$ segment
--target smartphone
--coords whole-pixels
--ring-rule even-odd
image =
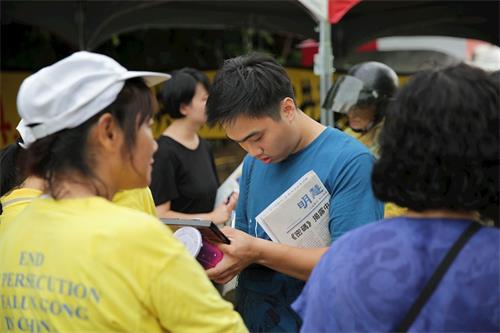
[[[187,219],[165,218],[160,218],[160,221],[165,224],[174,227],[181,227],[190,226],[195,228],[199,230],[205,240],[216,243],[230,244],[230,241],[224,233],[220,230],[216,224],[211,221],[207,220],[195,219]]]

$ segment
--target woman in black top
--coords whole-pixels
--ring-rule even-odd
[[[226,222],[230,217],[231,212],[236,205],[237,197],[233,195],[228,202],[213,209],[217,190],[219,183],[211,150],[208,143],[197,134],[198,130],[206,123],[205,104],[208,96],[209,84],[208,77],[199,71],[191,68],[184,68],[172,73],[172,79],[166,82],[163,88],[162,95],[163,106],[159,115],[168,114],[173,120],[172,124],[164,131],[158,141],[158,149],[154,156],[154,160],[151,185],[150,185],[159,217],[178,218],[196,218],[207,219],[219,224]]]

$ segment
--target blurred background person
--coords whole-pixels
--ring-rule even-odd
[[[402,88],[389,108],[381,135],[381,154],[372,171],[372,182],[375,195],[381,200],[394,202],[409,209],[406,216],[383,220],[352,231],[334,243],[315,268],[303,292],[293,306],[303,319],[302,332],[361,332],[365,331],[380,332],[397,331],[436,332],[455,331],[498,332],[500,328],[499,306],[500,302],[500,234],[499,228],[481,227],[477,212],[492,204],[498,205],[499,183],[500,111],[499,94],[494,84],[484,71],[461,64],[440,70],[427,71],[417,74]]]
[[[161,96],[161,102],[162,106],[158,117],[167,114],[173,121],[165,130],[157,141],[158,149],[154,156],[151,188],[159,217],[166,218],[198,218],[210,220],[218,224],[222,224],[228,221],[236,204],[237,196],[233,195],[224,203],[214,209],[214,205],[219,182],[212,152],[208,142],[198,135],[198,131],[206,122],[205,106],[210,86],[207,76],[203,73],[193,68],[184,68],[172,73],[172,78],[164,84]]]
[[[375,157],[379,158],[379,136],[383,127],[386,110],[390,101],[398,88],[398,77],[395,71],[383,63],[371,61],[361,63],[354,66],[343,76],[338,79],[329,91],[324,104],[326,109],[336,113],[340,118],[337,124],[344,129],[344,132],[357,139],[367,147]],[[406,209],[398,206],[393,203],[384,203],[384,217],[390,217],[399,216],[405,213]]]
[[[384,122],[384,118],[387,106],[390,100],[397,90],[398,86],[398,77],[394,70],[382,63],[373,61],[358,64],[351,68],[346,75],[340,77],[330,89],[324,104],[325,108],[346,117],[345,132],[354,137],[364,144],[378,159],[379,156],[379,144],[378,139]]]

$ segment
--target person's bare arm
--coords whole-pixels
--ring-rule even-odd
[[[323,254],[328,250],[328,247],[316,248],[299,248],[277,243],[262,239],[256,238],[255,241],[257,251],[259,255],[257,259],[256,263],[264,265],[280,272],[302,280],[307,280],[313,269],[320,259]]]
[[[211,212],[195,214],[191,214],[183,213],[171,210],[171,201],[168,201],[160,205],[156,206],[158,217],[163,218],[195,219],[201,219],[208,220],[212,221],[217,224],[222,224],[226,222],[231,216],[231,212],[235,207],[238,199],[238,195],[234,194],[229,198],[228,202],[220,205]]]
[[[302,280],[307,280],[314,267],[322,255],[327,251],[328,247],[320,248],[299,248],[273,242],[253,237],[245,233],[235,229],[229,228],[224,228],[223,231],[231,241],[230,245],[221,244],[219,247],[224,253],[224,258],[217,266],[207,271],[209,278],[220,284],[228,282],[236,275],[249,265],[255,263],[263,265],[280,272]]]

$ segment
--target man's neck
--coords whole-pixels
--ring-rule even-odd
[[[326,127],[299,110],[298,111],[298,124],[300,132],[300,138],[297,144],[292,153],[295,153],[305,148],[317,138],[323,131]]]

